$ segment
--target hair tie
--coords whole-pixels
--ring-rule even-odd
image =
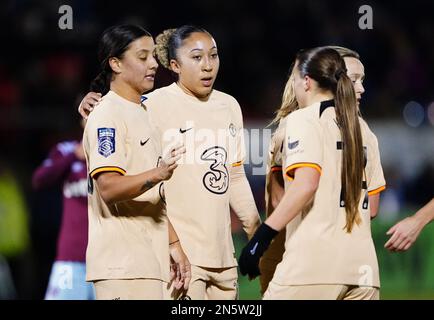
[[[345,76],[346,72],[344,69],[340,69],[338,70],[337,70],[335,74],[335,77],[338,81],[344,74]]]

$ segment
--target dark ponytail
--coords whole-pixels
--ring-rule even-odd
[[[91,83],[90,87],[90,91],[95,92],[102,93],[100,94],[105,95],[110,89],[111,74],[106,71],[101,71],[97,76]]]
[[[108,28],[104,31],[99,44],[98,55],[101,71],[91,83],[90,88],[91,91],[98,92],[104,95],[110,90],[110,84],[114,75],[109,63],[109,59],[113,57],[122,58],[124,53],[128,50],[130,44],[137,39],[146,36],[151,37],[151,34],[147,31],[140,27],[135,25],[119,25]]]
[[[330,90],[334,94],[335,103],[336,119],[340,130],[343,143],[341,181],[345,204],[346,218],[345,230],[349,233],[353,230],[354,224],[359,224],[361,220],[358,207],[361,196],[361,191],[363,176],[364,162],[362,137],[356,98],[353,85],[347,74],[345,63],[343,59],[336,50],[325,47],[320,47],[309,50],[300,52],[297,56],[298,68],[302,77],[308,76],[315,80],[322,89]]]

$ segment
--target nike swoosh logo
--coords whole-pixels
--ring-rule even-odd
[[[299,143],[299,140],[298,140],[294,142],[288,142],[288,148],[291,150],[296,149],[294,148],[298,147]]]
[[[258,242],[256,242],[256,243],[253,248],[253,249],[250,250],[251,255],[254,255],[256,251],[258,244]]]
[[[149,137],[147,140],[143,142],[141,139],[140,144],[142,146],[144,146],[150,139]]]
[[[183,134],[188,131],[192,129],[193,128],[189,128],[184,130],[181,128],[180,129],[180,133]]]

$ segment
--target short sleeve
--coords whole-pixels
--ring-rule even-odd
[[[374,135],[370,145],[367,150],[368,158],[367,170],[366,175],[367,175],[368,193],[369,195],[373,195],[377,194],[386,189],[386,183],[381,163],[380,153],[377,139]]]
[[[98,112],[94,111],[89,117],[85,129],[83,141],[88,163],[88,167],[90,175],[93,179],[98,174],[104,172],[117,172],[123,175],[127,174],[126,173],[127,156],[126,151],[126,129],[124,121],[119,117],[114,114],[110,114],[107,112]]]
[[[316,169],[321,173],[323,158],[323,147],[319,124],[314,122],[313,120],[307,119],[295,114],[290,114],[286,120],[285,129],[285,135],[283,141],[283,153],[282,157],[285,176],[291,180],[294,178],[294,173],[297,168],[304,167],[310,167]]]

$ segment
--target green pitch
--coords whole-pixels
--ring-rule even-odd
[[[423,231],[414,246],[407,253],[391,253],[384,249],[384,245],[388,238],[385,233],[392,226],[383,222],[374,220],[372,228],[374,241],[376,246],[380,269],[381,289],[380,294],[382,299],[434,299],[434,224],[428,225]],[[239,275],[240,300],[255,300],[260,299],[259,280],[258,278],[253,281],[249,281],[246,277]],[[234,234],[234,241],[237,258],[247,240],[244,234]]]

